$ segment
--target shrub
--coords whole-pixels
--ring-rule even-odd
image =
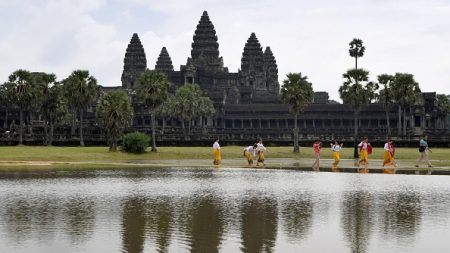
[[[146,148],[149,146],[150,138],[149,136],[143,133],[139,132],[132,132],[134,133],[129,133],[124,136],[122,145],[122,149],[127,152],[134,153],[141,153],[145,152]]]

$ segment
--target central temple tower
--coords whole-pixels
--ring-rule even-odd
[[[193,39],[191,54],[192,63],[196,69],[205,71],[210,72],[223,72],[224,70],[223,61],[222,57],[219,57],[219,45],[217,41],[218,40],[214,26],[210,20],[207,12],[205,10],[201,17],[194,34]]]

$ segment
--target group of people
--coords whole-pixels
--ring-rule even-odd
[[[264,154],[267,150],[264,146],[261,139],[259,141],[245,148],[243,154],[249,165],[253,165],[254,160],[257,160],[256,167],[260,164],[265,165],[264,160],[265,162]],[[388,138],[384,146],[383,167],[390,166],[398,167],[394,158],[395,152],[395,147],[391,138]],[[359,155],[360,159],[358,165],[366,167],[368,164],[368,160],[369,156],[372,152],[372,147],[367,138],[365,136],[358,145]],[[415,162],[415,167],[419,167],[419,163],[424,160],[427,163],[428,167],[433,167],[432,166],[428,158],[428,153],[431,152],[427,142],[428,136],[424,134],[419,143],[420,158]],[[334,161],[332,164],[332,171],[336,170],[340,160],[340,152],[344,145],[335,140],[330,144]],[[312,170],[318,171],[320,167],[320,154],[322,147],[322,143],[320,139],[316,139],[313,145],[315,160],[312,166]],[[218,166],[221,162],[221,157],[219,139],[217,138],[213,145],[214,159],[213,164]]]
[[[262,141],[261,139],[252,145],[245,148],[244,147],[243,155],[247,161],[249,165],[253,165],[254,160],[256,160],[257,161],[256,166],[260,166],[260,162],[264,167],[265,163],[265,159],[264,154],[267,150],[264,146]],[[221,161],[221,154],[219,140],[218,138],[214,141],[213,148],[214,159],[213,164],[216,165],[220,165]]]
[[[394,158],[395,152],[395,147],[392,140],[389,136],[384,146],[383,167],[392,166],[396,167],[398,166]],[[362,141],[358,145],[359,155],[360,159],[358,163],[361,166],[367,167],[368,163],[368,158],[372,151],[372,147],[369,142],[367,137],[364,137]],[[420,157],[416,160],[415,167],[419,167],[419,163],[424,160],[427,163],[428,167],[433,167],[432,166],[428,158],[428,153],[432,151],[429,149],[427,140],[428,136],[424,134],[419,143],[419,147]],[[332,154],[334,161],[332,164],[332,170],[334,171],[337,167],[340,161],[340,152],[342,149],[343,145],[341,142],[339,145],[338,141],[333,141],[335,142],[331,143]],[[318,139],[313,143],[313,148],[315,159],[311,169],[318,171],[320,167],[320,153],[322,146],[320,139]]]
[[[256,166],[260,166],[259,165],[261,162],[263,166],[265,165],[264,160],[265,162],[264,152],[268,151],[267,150],[264,146],[261,139],[259,141],[252,145],[245,148],[244,149],[243,155],[246,159],[248,163],[249,166],[253,165],[253,160],[257,160]]]

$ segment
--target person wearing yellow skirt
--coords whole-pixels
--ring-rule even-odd
[[[221,153],[220,148],[219,139],[217,138],[214,143],[213,146],[214,161],[213,162],[214,165],[219,165],[221,162]]]
[[[384,147],[384,152],[383,167],[385,166],[389,166],[393,165],[396,166],[396,164],[394,158],[395,149],[391,138],[389,138],[385,144]]]
[[[257,148],[257,144],[252,145],[254,146],[249,146],[246,148],[244,148],[244,152],[243,154],[247,161],[248,161],[248,165],[252,165],[253,163],[253,158],[255,155],[256,150]]]
[[[364,138],[358,146],[360,151],[360,159],[359,164],[362,165],[367,165],[368,163],[368,156],[369,154],[368,149],[371,147],[367,137],[364,137]]]
[[[263,166],[265,166],[265,158],[264,153],[266,150],[267,149],[263,146],[262,141],[261,142],[257,144],[257,162],[256,166],[259,166],[259,163],[262,163]]]
[[[334,163],[332,163],[332,170],[336,170],[338,165],[340,161],[340,152],[342,148],[343,144],[343,143],[340,144],[336,141],[335,140],[333,145],[333,143],[331,144],[332,154],[334,161]]]

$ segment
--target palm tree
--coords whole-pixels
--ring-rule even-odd
[[[294,148],[293,152],[300,153],[299,144],[299,140],[297,122],[298,115],[302,112],[305,107],[313,101],[314,95],[313,88],[311,83],[307,81],[308,76],[304,76],[300,73],[289,73],[284,81],[280,92],[280,96],[283,103],[287,104],[294,116],[294,127],[293,131],[294,135]]]
[[[45,110],[47,110],[45,103],[46,103],[48,99],[52,99],[49,93],[50,88],[56,83],[56,78],[55,74],[50,74],[42,72],[32,73],[33,82],[36,88],[35,98],[33,102],[33,108],[36,110],[30,111],[30,122],[32,122],[33,112],[38,112],[41,116],[45,116]],[[48,143],[48,135],[47,122],[45,122],[44,127],[45,134],[44,143],[46,146]]]
[[[119,138],[122,134],[125,127],[130,125],[133,117],[133,109],[130,100],[128,96],[125,92],[121,90],[113,91],[101,96],[97,104],[96,111],[96,116],[99,123],[102,126],[106,129],[108,137],[109,151],[117,151],[117,143]]]
[[[357,63],[358,61],[358,57],[362,57],[363,56],[365,51],[365,47],[363,45],[363,41],[360,39],[355,38],[349,43],[350,49],[349,47],[349,52],[350,56],[355,58],[355,69],[359,68],[358,67]]]
[[[55,83],[53,86],[49,87],[46,93],[41,112],[43,117],[45,121],[45,134],[46,138],[45,143],[47,145],[52,145],[53,141],[54,126],[57,124],[62,122],[67,117],[68,113],[68,103],[66,98],[64,95],[63,86],[59,83]],[[48,134],[48,126],[50,126],[50,131]]]
[[[392,85],[394,95],[395,99],[398,104],[398,135],[406,136],[406,109],[413,105],[417,99],[420,95],[420,90],[419,85],[414,79],[414,75],[407,73],[396,73],[394,77],[394,81]],[[402,123],[402,119],[401,115],[403,112],[403,124]],[[404,126],[402,130],[402,125]]]
[[[211,116],[215,113],[215,109],[213,103],[209,97],[200,97],[199,106],[199,112],[201,120],[201,126],[203,130],[204,128],[204,118]]]
[[[199,85],[194,83],[195,84],[187,84],[182,86],[176,90],[175,95],[173,99],[173,109],[176,115],[181,121],[183,130],[185,130],[185,122],[188,122],[188,135],[191,131],[191,127],[192,119],[199,117],[202,115],[210,115],[214,113],[213,102],[207,97],[203,96],[203,93]]]
[[[343,85],[339,89],[339,93],[342,100],[344,104],[350,104],[354,111],[354,142],[355,146],[354,153],[354,157],[357,158],[358,154],[356,143],[357,138],[358,134],[358,130],[359,126],[358,121],[359,112],[362,106],[370,102],[374,97],[375,90],[378,88],[376,83],[370,82],[368,81],[369,72],[363,69],[351,69],[343,74],[344,81]]]
[[[436,97],[436,105],[438,109],[438,112],[444,116],[444,129],[447,129],[447,116],[450,111],[450,101],[448,97],[446,95],[442,94],[438,94]]]
[[[383,90],[382,88],[379,92],[378,97],[379,102],[383,104],[383,107],[385,111],[386,116],[387,128],[387,135],[391,137],[391,134],[389,112],[392,107],[394,102],[393,95],[392,86],[391,88],[390,83],[394,81],[394,76],[386,74],[383,74],[378,76],[378,82],[383,85]]]
[[[92,76],[90,76],[89,71],[85,70],[75,70],[63,81],[64,85],[64,89],[68,98],[69,103],[74,110],[75,116],[79,111],[79,120],[80,128],[79,130],[80,146],[85,146],[83,136],[83,126],[84,112],[87,108],[94,100],[97,96],[97,80]]]
[[[13,103],[19,108],[19,115],[20,119],[19,132],[19,145],[23,145],[23,129],[24,123],[23,118],[23,114],[25,110],[29,110],[32,104],[35,97],[35,88],[33,84],[32,77],[29,71],[20,69],[11,74],[9,77],[9,82],[6,86],[7,91],[8,95],[12,98]]]
[[[162,72],[146,69],[139,78],[137,82],[136,92],[139,98],[148,109],[151,115],[152,133],[152,150],[150,151],[156,152],[157,150],[156,144],[155,123],[155,118],[156,110],[164,101],[167,97],[167,94],[169,86],[169,82],[166,75]]]
[[[0,101],[1,105],[4,107],[5,112],[5,116],[4,121],[3,128],[6,129],[8,128],[8,110],[11,105],[11,97],[8,95],[7,90],[7,84],[5,83],[0,86]]]
[[[162,128],[161,133],[164,134],[165,128],[165,126],[167,118],[177,117],[177,113],[175,107],[176,107],[176,103],[174,95],[168,95],[168,96],[164,102],[158,107],[156,111],[157,115],[161,116],[162,118]]]

